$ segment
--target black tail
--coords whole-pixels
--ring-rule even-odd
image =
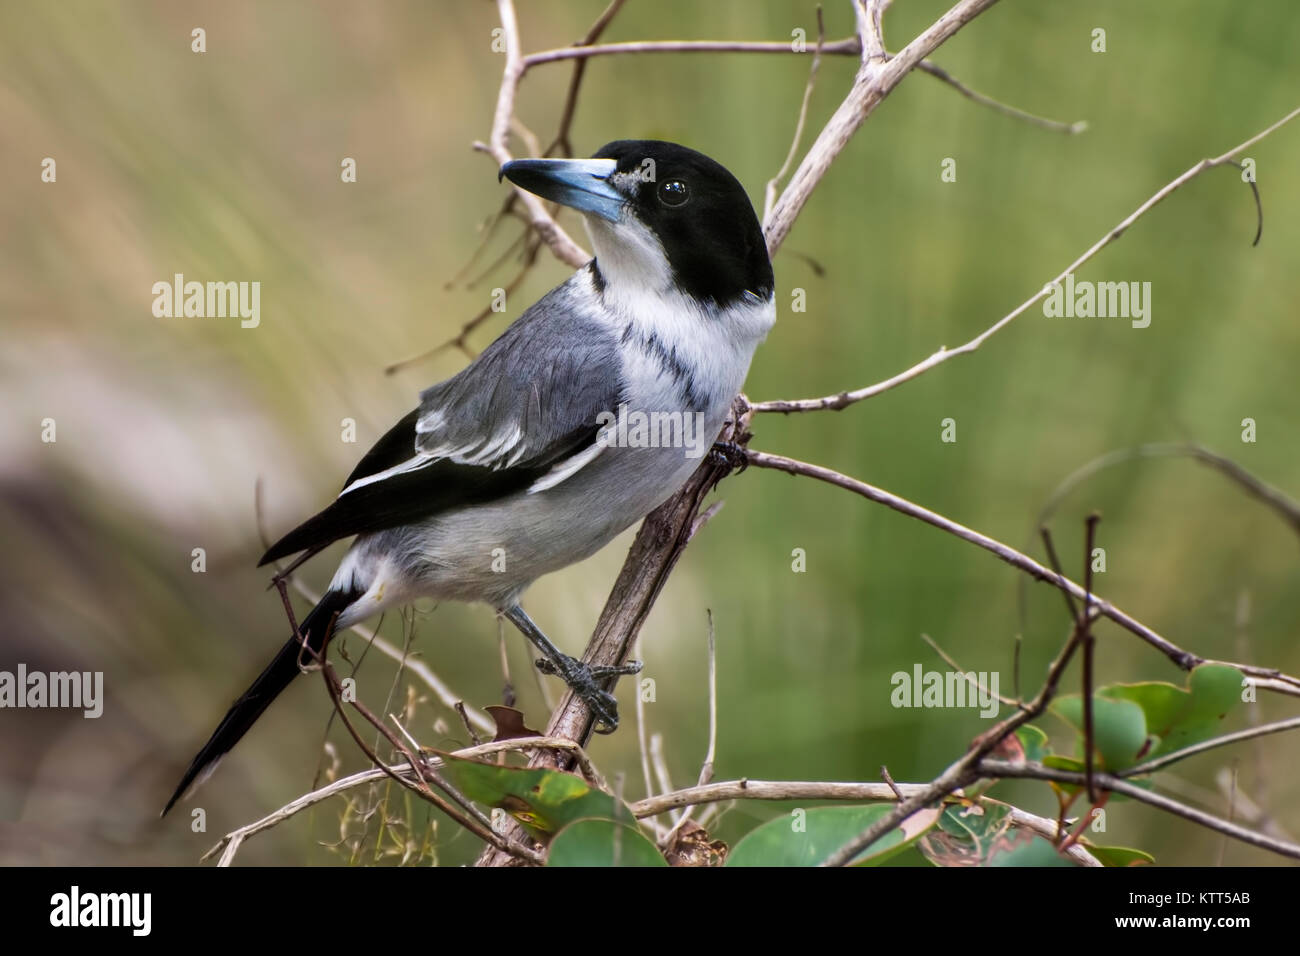
[[[334,617],[355,600],[355,594],[330,590],[300,624],[299,629],[304,636],[308,649],[302,647],[296,637],[291,637],[255,681],[231,707],[207,742],[197,754],[162,812],[164,816],[186,792],[212,772],[217,761],[235,746],[271,703],[292,681],[300,672],[300,662],[305,665],[314,662],[314,655],[322,655],[326,642],[326,634]]]

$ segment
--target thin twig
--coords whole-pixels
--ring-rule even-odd
[[[917,65],[917,69],[945,83],[973,102],[1018,120],[1050,130],[1070,135],[1077,135],[1087,130],[1089,124],[1082,120],[1071,123],[1062,122],[1037,115],[1004,103],[977,91],[967,86],[956,79],[946,70],[927,60],[923,60]]]
[[[321,802],[355,788],[368,785],[394,775],[407,779],[416,775],[408,762],[364,770],[337,780],[301,796],[257,821],[233,831],[225,836],[200,859],[205,861],[225,847],[232,860],[234,855],[228,848],[234,843],[235,850],[247,838],[272,827]],[[593,765],[583,749],[574,742],[565,738],[537,737],[491,742],[453,752],[452,756],[472,758],[504,752],[537,749],[557,749],[574,753],[588,778],[602,791],[610,793],[608,785]],[[441,758],[425,757],[425,763],[431,766],[441,766]],[[227,860],[220,865],[229,865]]]
[[[882,765],[880,769],[882,779],[884,780],[894,794],[896,799],[900,801],[905,799],[905,795],[891,776],[886,765]]]
[[[787,41],[639,41],[596,45],[582,44],[530,54],[524,57],[525,72],[537,66],[572,60],[582,64],[595,57],[617,55],[704,53],[804,54]],[[914,67],[948,85],[973,102],[1016,119],[1056,132],[1075,134],[1084,132],[1088,125],[1085,120],[1067,123],[1040,116],[1010,105],[975,90],[956,79],[948,71],[924,58]],[[820,45],[820,52],[827,55],[860,57],[862,45],[858,35]],[[819,17],[819,37],[823,33]],[[897,54],[885,54],[890,59]]]
[[[412,781],[404,776],[391,772],[368,745],[346,714],[341,697],[342,686],[329,661],[319,654],[314,654],[320,665],[321,671],[340,719],[358,746],[374,764],[403,786],[415,792],[434,805],[459,825],[501,851],[517,857],[533,858],[537,856],[531,849],[511,842],[494,832],[490,822],[468,799],[435,775],[424,770],[415,755],[376,717],[358,700],[350,700],[351,706],[383,734],[394,748],[404,755],[416,779]],[[429,780],[434,780],[461,808],[455,806],[429,787]]]
[[[580,57],[575,62],[556,135],[551,143],[541,155],[550,157],[558,150],[565,156],[572,155],[573,151],[569,137],[588,60]],[[612,0],[580,41],[574,46],[587,46],[594,44],[623,6],[626,0]]]
[[[496,0],[502,27],[506,61],[489,139],[486,144],[476,143],[475,148],[490,154],[500,167],[513,158],[508,147],[508,139],[518,85],[526,68],[521,52],[517,20],[512,0]],[[583,265],[592,257],[569,236],[548,211],[540,198],[515,185],[515,191],[528,213],[530,224],[558,259],[575,268]]]
[[[1241,153],[1300,115],[1299,107],[1263,130],[1220,156],[1201,160],[1160,189],[1044,285],[1031,297],[965,344],[953,349],[941,348],[927,359],[887,379],[867,387],[814,399],[778,400],[753,403],[754,413],[785,413],[840,409],[890,390],[957,356],[973,353],[986,341],[1049,294],[1052,288],[1093,258],[1103,249],[1122,236],[1134,223],[1171,194],[1196,178],[1208,169],[1230,164]]]
[[[807,55],[795,50],[789,41],[674,40],[670,41],[637,41],[557,48],[527,55],[523,59],[524,71],[546,64],[571,60],[585,60],[597,57],[614,55],[704,53],[754,53]],[[859,56],[861,47],[857,37],[851,37],[825,44],[823,52],[830,55]]]
[[[1044,505],[1037,519],[1039,525],[1045,523],[1069,494],[1089,478],[1105,469],[1137,459],[1163,457],[1188,457],[1226,476],[1252,497],[1266,505],[1287,522],[1296,533],[1300,534],[1300,503],[1277,488],[1265,482],[1231,459],[1194,442],[1180,443],[1149,443],[1132,448],[1116,450],[1095,458],[1076,469],[1056,487]]]
[[[1093,583],[1092,556],[1094,550],[1096,527],[1101,516],[1093,512],[1086,519],[1084,562],[1084,600],[1083,615],[1078,621],[1083,638],[1082,673],[1082,698],[1084,729],[1084,758],[1088,797],[1091,804],[1096,805],[1097,797],[1094,780],[1095,741],[1094,708],[1093,700],[1095,639],[1090,627]]]
[[[913,793],[825,859],[821,866],[847,866],[864,850],[922,808],[945,798],[980,779],[979,763],[1020,727],[1042,714],[1055,695],[1063,675],[1081,642],[1083,630],[1076,622],[1060,652],[1050,665],[1044,682],[1035,698],[1020,710],[1001,721],[990,730],[976,738],[970,749],[921,791]]]
[[[709,734],[706,755],[697,781],[700,786],[712,781],[716,756],[718,713],[716,643],[714,625],[711,608],[707,611],[708,627],[708,677],[709,699]]]
[[[650,736],[649,750],[651,763],[660,792],[668,792],[674,790],[667,766],[663,746],[663,734],[656,733]],[[674,826],[678,821],[678,816],[673,814]]]
[[[1095,782],[1101,788],[1152,806],[1243,842],[1291,858],[1300,859],[1300,845],[1259,833],[1133,784],[1119,777],[1105,773],[1096,773]],[[996,779],[1020,778],[1046,780],[1082,786],[1086,782],[1083,774],[1051,768],[1032,763],[1013,763],[1000,760],[984,759],[979,762],[978,769],[981,775]]]
[[[709,704],[709,730],[707,751],[697,781],[697,786],[704,786],[712,780],[716,755],[717,727],[718,710],[717,705],[717,686],[716,645],[713,619],[711,609],[706,610],[708,625],[708,682]],[[660,841],[661,846],[670,846],[677,835],[693,815],[694,807],[688,807],[668,832]]]
[[[855,0],[854,7],[862,53],[859,68],[850,91],[832,115],[795,171],[763,226],[769,253],[775,255],[802,209],[835,160],[867,118],[916,65],[967,24],[993,5],[997,0],[961,0],[891,58],[884,55],[885,45],[880,32],[880,16],[887,4],[884,0]]]
[[[1050,583],[1080,599],[1085,598],[1085,591],[1080,585],[1055,573],[1014,548],[891,493],[829,469],[781,456],[750,449],[746,453],[751,465],[814,478],[856,493],[867,499],[924,522],[984,549],[1037,580]],[[1093,596],[1092,605],[1096,613],[1115,622],[1164,654],[1182,670],[1189,670],[1207,660],[1174,644],[1146,625],[1104,600]],[[1250,676],[1261,678],[1255,685],[1300,698],[1300,679],[1275,670],[1241,663],[1226,662]]]
[[[1243,730],[1219,736],[1160,756],[1117,772],[1116,776],[1125,778],[1150,774],[1189,757],[1235,743],[1300,728],[1300,717],[1293,717],[1271,723],[1254,726]]]
[[[818,38],[809,74],[807,78],[792,140],[786,156],[780,168],[766,186],[763,216],[764,221],[768,218],[776,199],[779,183],[785,178],[798,152],[798,148],[801,142],[809,108],[811,97],[816,85],[816,80],[821,61],[824,42],[824,20],[822,7],[819,3],[816,9],[818,29]]]
[[[385,375],[392,375],[410,366],[424,361],[452,348],[458,349],[472,361],[477,354],[468,341],[470,335],[495,315],[501,314],[494,308],[495,302],[491,302],[463,324],[455,336],[416,355],[395,362],[384,368]],[[536,260],[538,252],[543,244],[540,238],[531,237],[526,235],[523,240],[524,249],[521,266],[514,277],[501,289],[506,301],[526,278]]]
[[[645,790],[647,798],[654,796],[656,792],[651,773],[650,764],[648,732],[645,703],[638,687],[635,697],[635,710],[637,722],[637,729],[638,749]],[[638,649],[640,645],[639,635],[633,647]],[[637,659],[641,659],[639,651],[634,651]],[[660,821],[654,820],[655,826],[659,825]]]
[[[668,792],[630,804],[634,817],[643,818],[686,807],[740,799],[771,800],[837,800],[871,802],[876,801],[893,801],[897,799],[892,789],[885,783],[770,781],[742,779],[733,781],[715,782]],[[911,796],[928,790],[928,784],[897,784],[904,796]]]
[[[987,697],[995,698],[1003,704],[1009,706],[1019,706],[1019,701],[1010,697],[992,693],[972,672],[966,670],[925,632],[919,636],[930,646],[943,661],[971,685]]]
[[[373,631],[359,624],[350,627],[374,648],[395,661],[403,663],[406,670],[420,678],[446,708],[455,710],[458,704],[463,703],[463,698],[455,692],[422,660],[407,657],[402,650],[386,640]],[[485,733],[491,734],[495,732],[495,723],[487,714],[473,707],[466,707],[467,717],[476,728]],[[319,602],[320,596],[294,576],[287,581],[298,593],[314,604]]]

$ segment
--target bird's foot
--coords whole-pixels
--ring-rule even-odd
[[[747,449],[740,443],[729,441],[717,441],[711,446],[710,455],[715,463],[728,467],[732,471],[738,474],[744,471],[749,465]]]
[[[538,659],[535,664],[541,672],[551,675],[561,677],[570,688],[587,706],[596,722],[595,731],[602,734],[614,733],[619,723],[617,702],[613,694],[599,686],[601,682],[612,678],[639,673],[643,666],[640,661],[630,661],[622,665],[609,666],[601,665],[591,666],[582,661],[562,654],[558,662],[547,658]]]

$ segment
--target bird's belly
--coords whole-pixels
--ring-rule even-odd
[[[532,494],[520,493],[495,503],[448,512],[420,525],[389,532],[410,537],[391,553],[410,555],[400,574],[409,584],[402,590],[432,597],[486,602],[499,607],[509,605],[534,579],[588,557],[673,494],[700,464],[703,456],[687,457],[687,449],[670,447],[610,447],[575,475],[552,488]],[[711,446],[712,434],[703,449]]]

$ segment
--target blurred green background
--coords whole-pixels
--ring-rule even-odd
[[[64,711],[0,711],[0,859],[13,863],[193,863],[223,832],[262,816],[312,786],[330,703],[316,678],[292,686],[193,801],[160,823],[156,815],[195,749],[285,636],[284,614],[257,561],[254,484],[263,481],[267,533],[276,535],[325,504],[370,442],[466,358],[450,350],[389,377],[384,367],[448,340],[515,272],[512,260],[471,287],[454,280],[504,193],[492,162],[469,145],[487,137],[503,61],[491,48],[496,9],[489,2],[78,3],[0,5],[0,408],[0,669],[104,670],[107,705],[97,721]],[[1064,137],[979,107],[928,76],[910,76],[855,137],[814,195],[777,260],[779,322],[754,362],[746,391],[754,399],[808,397],[872,383],[976,334],[1025,298],[1171,177],[1249,137],[1298,104],[1300,9],[1290,0],[1098,0],[1085,4],[1003,2],[940,50],[934,60],[980,91],[1039,114],[1090,123],[1085,135]],[[1032,553],[1036,513],[1069,472],[1102,453],[1150,441],[1197,440],[1300,496],[1297,390],[1300,221],[1300,123],[1252,148],[1265,207],[1263,243],[1251,249],[1256,210],[1236,171],[1215,170],[1163,203],[1079,277],[1153,283],[1153,322],[1025,316],[976,353],[846,412],[758,419],[753,446],[819,462],[875,483]],[[641,652],[658,692],[646,715],[675,784],[693,782],[707,742],[706,608],[716,619],[720,697],[717,777],[852,780],[928,781],[990,725],[973,711],[892,709],[891,673],[945,667],[919,637],[928,633],[968,669],[999,672],[1009,694],[1015,636],[1023,632],[1022,672],[1030,693],[1068,630],[1059,594],[1031,584],[1021,624],[1015,571],[965,543],[825,485],[753,469],[718,489],[727,506],[690,547],[642,632]],[[1195,653],[1300,671],[1296,532],[1217,474],[1181,459],[1111,468],[1071,493],[1052,522],[1068,571],[1078,572],[1083,515],[1103,511],[1101,594]],[[716,157],[746,183],[756,204],[787,151],[810,61],[796,56],[670,55],[592,60],[572,136],[579,154],[622,137],[676,139]],[[816,37],[812,2],[629,2],[605,39]],[[1188,761],[1164,778],[1173,793],[1224,814],[1216,773],[1237,768],[1239,791],[1300,834],[1300,740],[1283,735]],[[417,613],[415,650],[471,704],[500,699],[496,621],[486,608],[448,605]],[[1274,864],[1278,859],[1133,804],[1112,804],[1102,842],[1140,846],[1167,864]],[[525,603],[569,652],[580,653],[627,548],[630,532],[586,563],[536,583]],[[241,330],[237,319],[154,318],[151,285],[178,272],[193,280],[261,281],[261,327]],[[341,802],[330,802],[248,842],[240,863],[339,863]],[[522,3],[524,49],[560,47],[583,35],[604,1]],[[1100,680],[1184,679],[1165,659],[1112,625],[1098,627]],[[518,115],[546,143],[554,132],[572,67],[541,67],[525,78]],[[631,683],[623,683],[624,729],[592,744],[596,764],[642,796]],[[499,315],[471,337],[478,349],[569,270],[545,255]],[[826,60],[808,119],[811,137],[848,89],[855,62]],[[425,700],[407,729],[431,747],[466,742],[455,714]],[[896,50],[948,6],[915,0],[890,11],[885,33]],[[511,660],[529,723],[547,721],[521,640],[509,635]],[[789,807],[749,803],[728,810],[715,831],[729,841]],[[382,704],[395,666],[373,653],[359,674],[362,698]],[[440,863],[471,860],[476,842],[444,821],[435,835]],[[1018,784],[997,791],[1032,811],[1055,812],[1046,785]],[[1295,713],[1287,698],[1267,697],[1232,725]],[[847,1],[825,9],[828,40],[852,31]],[[342,544],[301,572],[308,585],[324,587]],[[519,226],[506,224],[471,274],[507,250]],[[335,725],[341,773],[365,761]],[[340,183],[342,158],[357,159],[358,182]],[[340,441],[340,420],[357,420],[357,445]],[[190,832],[191,807],[205,808],[207,833]],[[57,184],[39,181],[45,156],[57,159]],[[957,443],[939,441],[945,417],[957,419]],[[57,443],[40,441],[43,418],[57,420]],[[1244,417],[1258,422],[1258,442],[1240,441]],[[191,29],[202,26],[208,52],[191,53]],[[1090,51],[1095,27],[1107,30],[1107,53]],[[939,179],[945,157],[957,160],[957,182]],[[207,549],[207,572],[190,571],[196,547]],[[807,312],[790,311],[795,288],[807,290]],[[806,550],[807,572],[791,572],[793,549]],[[1252,608],[1246,628],[1235,624],[1243,594]]]

